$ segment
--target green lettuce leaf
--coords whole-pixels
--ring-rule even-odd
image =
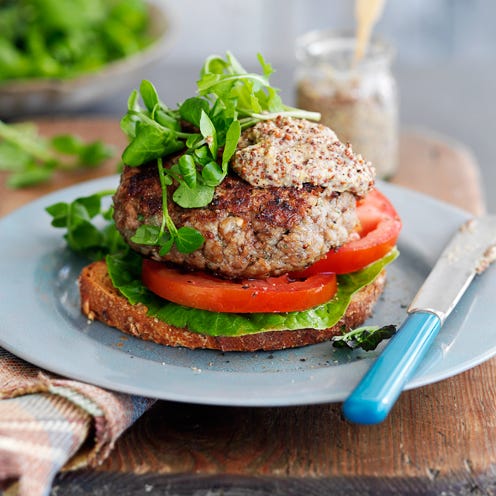
[[[221,313],[191,308],[166,301],[154,295],[143,286],[139,278],[140,268],[140,258],[134,254],[128,254],[124,256],[114,255],[107,256],[107,263],[110,276],[115,287],[133,304],[140,302],[147,306],[149,315],[174,326],[186,328],[194,332],[214,336],[236,336],[278,330],[295,330],[308,328],[319,329],[326,329],[336,324],[345,312],[353,294],[373,281],[387,264],[391,263],[398,255],[396,247],[383,258],[356,272],[338,276],[338,290],[333,299],[326,303],[304,311],[281,313],[265,313],[243,314]]]

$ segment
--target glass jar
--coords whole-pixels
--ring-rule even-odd
[[[297,95],[297,106],[303,109],[321,112],[321,122],[334,130],[341,141],[351,143],[353,150],[362,155],[365,160],[372,162],[379,179],[389,179],[394,175],[398,161],[398,100],[396,84],[390,68],[393,56],[391,47],[383,41],[373,38],[364,57],[358,62],[354,62],[355,40],[354,35],[329,31],[314,31],[297,39],[296,52],[298,63],[296,73]]]

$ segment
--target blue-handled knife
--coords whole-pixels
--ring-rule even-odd
[[[408,315],[404,322],[343,405],[343,414],[349,421],[361,424],[375,424],[384,420],[397,400],[405,385],[412,376],[433,342],[443,324],[476,275],[482,273],[496,258],[496,216],[485,216],[468,221],[460,227],[444,251],[408,308]]]

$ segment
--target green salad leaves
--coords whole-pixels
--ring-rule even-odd
[[[150,21],[147,4],[144,0],[1,0],[0,8],[0,80],[10,80],[40,78],[68,78],[95,70],[114,60],[122,58],[141,50],[152,41],[148,34]]]
[[[167,187],[175,181],[178,185],[173,194],[172,200],[183,208],[204,207],[212,201],[215,189],[227,175],[229,162],[235,152],[242,131],[262,120],[270,119],[280,115],[319,120],[320,114],[289,107],[283,104],[277,90],[270,85],[269,78],[274,69],[258,54],[258,58],[263,74],[248,73],[230,52],[225,59],[218,56],[209,57],[202,68],[197,86],[197,96],[189,98],[175,109],[170,109],[160,98],[153,84],[146,80],[142,81],[139,89],[132,92],[128,100],[128,109],[121,121],[121,127],[130,140],[123,154],[123,162],[130,166],[140,166],[156,159],[163,192],[163,218],[161,226],[142,225],[132,240],[138,243],[159,246],[162,255],[167,253],[175,243],[179,251],[188,253],[199,248],[203,242],[201,235],[192,229],[176,228],[168,213],[167,204]],[[183,152],[180,158],[170,167],[164,168],[161,158],[179,152]]]
[[[52,177],[55,171],[71,171],[76,169],[93,168],[100,166],[104,161],[113,156],[113,149],[99,140],[85,143],[76,136],[68,134],[60,134],[50,138],[45,138],[39,135],[36,125],[32,123],[7,124],[0,120],[0,171],[8,171],[7,186],[14,188],[21,188],[35,185],[49,181]]]
[[[376,326],[368,326],[357,328],[346,333],[332,338],[332,342],[334,347],[354,350],[360,348],[366,351],[371,351],[376,349],[379,344],[384,340],[389,339],[396,333],[396,325],[387,325],[382,327]]]
[[[91,260],[99,260],[110,254],[120,253],[125,255],[130,249],[116,228],[112,218],[113,206],[104,206],[104,200],[114,194],[114,190],[99,192],[87,197],[78,198],[71,202],[59,202],[46,208],[47,213],[52,217],[52,226],[65,229],[64,238],[72,251]]]

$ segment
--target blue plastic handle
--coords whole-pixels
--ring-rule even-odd
[[[427,312],[419,311],[410,314],[351,394],[343,404],[343,413],[346,419],[352,422],[362,424],[374,424],[382,422],[387,416],[408,381],[424,357],[441,328],[441,320],[437,315]]]

